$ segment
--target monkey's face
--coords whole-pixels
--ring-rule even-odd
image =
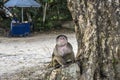
[[[61,35],[58,39],[57,37],[57,44],[58,46],[62,46],[66,45],[68,41],[66,37],[62,36]]]

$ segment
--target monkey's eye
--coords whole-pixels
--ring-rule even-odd
[[[60,37],[61,40],[66,39],[64,37]]]

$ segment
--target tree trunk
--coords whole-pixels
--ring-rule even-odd
[[[43,26],[44,24],[46,19],[46,15],[47,7],[48,3],[46,2],[44,6],[43,13]]]
[[[117,67],[120,63],[119,59],[120,55],[120,19],[119,0],[67,0],[68,2],[68,7],[72,15],[73,20],[75,23],[75,28],[76,36],[78,44],[78,52],[76,58],[78,61],[81,71],[81,73],[82,79],[79,80],[118,80],[120,77],[119,78],[119,73],[120,71],[117,70]]]

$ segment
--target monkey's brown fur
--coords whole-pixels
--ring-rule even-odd
[[[51,67],[64,66],[66,66],[68,61],[73,62],[75,61],[75,58],[73,50],[72,45],[67,41],[66,44],[62,46],[60,46],[57,44],[56,45],[53,52],[52,56],[52,60],[50,64],[49,63],[48,68]],[[64,35],[59,35],[56,39],[57,43],[58,41],[58,39],[61,37],[63,37],[67,40],[67,37]],[[66,51],[64,51],[65,48]],[[61,53],[61,51],[62,51],[62,52]]]

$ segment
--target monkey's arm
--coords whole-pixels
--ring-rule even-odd
[[[70,56],[72,62],[74,63],[75,61],[75,57],[72,45],[68,42],[67,47],[68,45],[68,47],[71,51],[69,56]]]
[[[68,42],[67,47],[71,49],[73,52],[73,48],[72,45]]]
[[[52,56],[52,57],[51,61],[47,67],[48,68],[55,67],[53,66],[58,63],[55,62],[55,56],[59,56],[59,54],[58,54],[56,46],[55,47],[53,51]]]

